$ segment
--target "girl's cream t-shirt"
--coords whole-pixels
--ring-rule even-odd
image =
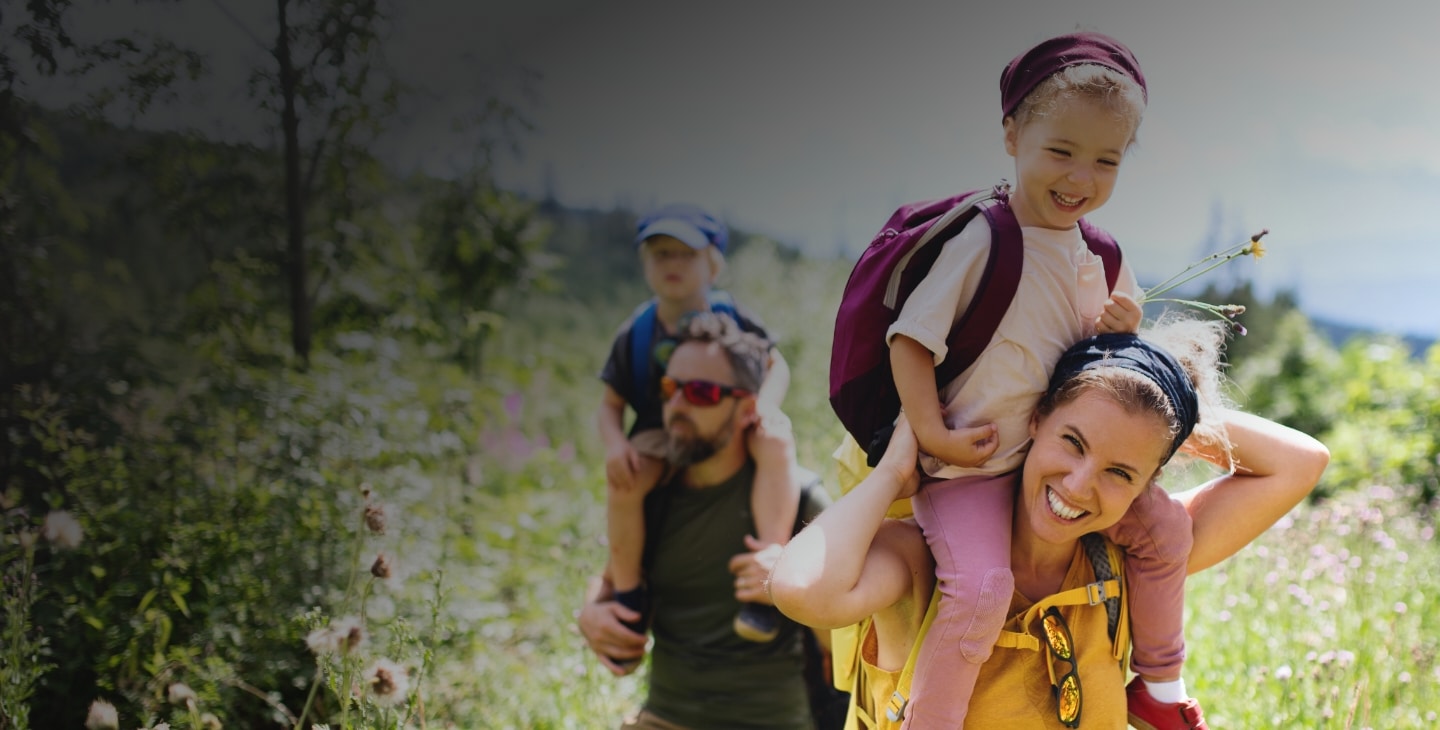
[[[1066,348],[1095,333],[1093,324],[1108,297],[1103,261],[1086,247],[1077,226],[1065,231],[1023,226],[1024,253],[1021,276],[1015,296],[985,351],[974,364],[939,392],[946,409],[946,423],[950,428],[997,423],[1000,443],[995,455],[978,468],[957,467],[922,453],[921,463],[927,474],[941,479],[1007,473],[1021,467],[1029,439],[1028,424],[1035,405],[1046,390],[1052,369]],[[953,240],[946,242],[932,269],[911,294],[886,339],[900,334],[914,339],[933,353],[936,366],[945,358],[949,332],[972,301],[989,255],[991,231],[984,216],[976,216]],[[1114,290],[1129,293],[1139,301],[1141,291],[1131,269],[1123,261]]]

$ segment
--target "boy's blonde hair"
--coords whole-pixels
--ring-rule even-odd
[[[705,254],[711,270],[711,284],[714,284],[724,272],[726,268],[726,261],[724,253],[714,246],[710,246],[705,249]]]

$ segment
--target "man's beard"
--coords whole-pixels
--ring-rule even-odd
[[[667,437],[666,458],[669,465],[678,470],[705,461],[727,446],[733,436],[733,421],[735,417],[735,411],[732,407],[732,413],[713,436],[707,437],[699,435],[695,422],[681,415],[676,415],[667,428]],[[690,426],[689,432],[684,434],[677,433],[673,427],[681,419]]]

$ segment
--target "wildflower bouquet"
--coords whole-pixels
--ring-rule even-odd
[[[1245,311],[1244,305],[1230,304],[1218,305],[1195,300],[1171,298],[1162,298],[1163,295],[1227,263],[1243,256],[1252,256],[1257,259],[1263,258],[1266,252],[1260,240],[1270,231],[1263,229],[1242,243],[1194,262],[1178,273],[1143,292],[1141,304],[1158,302],[1163,303],[1172,303],[1195,308],[1228,322],[1239,335],[1244,335],[1248,332],[1243,325],[1234,320]]]

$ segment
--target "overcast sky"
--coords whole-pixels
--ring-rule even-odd
[[[1037,41],[1078,27],[1111,34],[1133,48],[1147,76],[1151,96],[1137,147],[1126,160],[1114,198],[1091,218],[1115,233],[1144,282],[1166,277],[1197,256],[1217,210],[1228,239],[1268,226],[1270,256],[1244,265],[1264,291],[1293,287],[1307,312],[1349,323],[1440,336],[1440,96],[1436,70],[1440,3],[1223,0],[1192,2],[1084,0],[1060,3],[1013,0],[971,10],[962,2],[833,3],[807,0],[707,3],[639,1],[417,2],[403,3],[389,57],[402,73],[429,90],[433,103],[408,109],[389,153],[439,172],[470,155],[470,142],[447,134],[451,119],[522,67],[538,74],[529,115],[538,128],[500,171],[506,183],[536,193],[548,179],[563,202],[574,205],[643,207],[685,199],[714,208],[734,224],[817,254],[856,255],[896,204],[987,185],[1014,172],[1001,143],[998,79],[1005,62]],[[268,3],[210,0],[166,11],[166,19],[226,57],[254,59],[260,50],[216,10],[225,5],[260,37],[269,38]]]
[[[1014,171],[1001,143],[998,80],[1003,64],[1036,41],[1080,27],[1109,33],[1133,48],[1147,76],[1151,94],[1138,148],[1125,163],[1116,195],[1092,217],[1117,235],[1143,279],[1166,277],[1196,256],[1217,206],[1234,238],[1268,226],[1271,256],[1249,267],[1262,287],[1297,287],[1307,311],[1335,319],[1433,335],[1440,334],[1440,91],[1436,71],[1440,3],[1213,0],[1206,2],[997,2],[975,12],[955,1],[845,6],[821,2],[599,3],[518,19],[502,53],[541,71],[539,131],[509,175],[519,184],[537,190],[547,167],[562,200],[585,205],[650,204],[685,198],[715,207],[735,223],[816,252],[859,251],[897,203],[983,186]]]

